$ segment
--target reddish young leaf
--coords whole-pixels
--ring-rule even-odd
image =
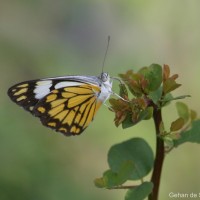
[[[169,93],[177,88],[181,86],[181,84],[176,83],[174,79],[170,78],[166,80],[163,84],[163,93],[165,94]]]
[[[169,78],[170,74],[170,70],[169,66],[164,64],[163,69],[163,81],[165,81]]]

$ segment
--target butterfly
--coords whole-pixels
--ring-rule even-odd
[[[88,126],[93,119],[97,111],[104,102],[109,98],[112,93],[112,80],[108,73],[102,72],[100,76],[68,76],[51,78],[34,80],[22,82],[15,85],[8,89],[8,96],[17,104],[25,109],[35,116],[40,118],[43,125],[51,128],[58,132],[60,132],[67,136],[73,136],[81,134]]]

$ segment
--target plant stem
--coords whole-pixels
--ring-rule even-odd
[[[154,105],[154,109],[153,116],[156,132],[156,152],[154,164],[154,167],[152,175],[151,181],[154,185],[154,187],[152,193],[150,194],[148,199],[151,200],[156,200],[158,199],[158,195],[160,182],[161,175],[163,162],[164,160],[164,143],[162,139],[160,137],[160,126],[162,122],[162,118],[161,109]]]
[[[133,189],[139,186],[135,185],[129,185],[131,186],[127,185],[123,185],[119,186],[115,186],[107,189]]]

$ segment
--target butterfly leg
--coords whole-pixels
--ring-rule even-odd
[[[126,102],[131,102],[127,100],[122,97],[116,93],[112,92],[111,94],[117,97]]]
[[[113,108],[108,105],[109,104],[104,103],[104,104],[109,110],[114,111]]]
[[[115,93],[112,91],[111,94],[117,97],[126,102],[131,102],[125,99],[119,95]],[[120,79],[117,77],[111,77],[113,83],[113,80],[116,80],[120,82],[120,84],[124,85],[122,84],[124,84],[121,79]]]

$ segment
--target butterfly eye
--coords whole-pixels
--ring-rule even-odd
[[[106,82],[107,81],[109,77],[108,73],[104,72],[103,72],[100,77],[103,82]]]

